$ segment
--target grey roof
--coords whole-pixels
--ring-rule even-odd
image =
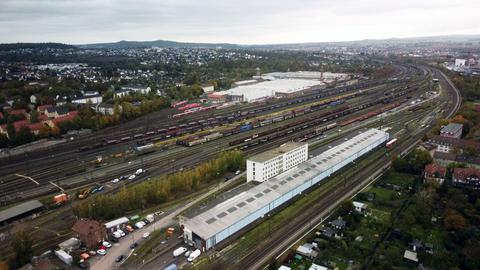
[[[340,228],[342,228],[346,226],[346,221],[341,219],[337,219],[329,223],[333,226]]]
[[[455,123],[451,123],[441,129],[441,133],[449,133],[453,134],[458,132],[459,131],[463,128],[463,125],[461,124]]]
[[[44,205],[37,200],[31,200],[9,208],[0,212],[0,223],[10,219],[14,217],[25,213],[42,207]]]
[[[305,143],[295,142],[287,142],[279,147],[271,150],[269,150],[249,158],[249,160],[256,162],[265,162],[270,160],[283,154],[291,151],[304,145],[305,145]]]
[[[312,158],[285,172],[267,181],[261,183],[237,195],[226,200],[190,219],[186,219],[184,225],[193,231],[203,239],[207,239],[222,231],[272,202],[283,195],[289,192],[346,159],[351,157],[351,155],[365,149],[373,143],[381,139],[387,140],[389,135],[381,130],[371,129],[330,149],[317,156]]]

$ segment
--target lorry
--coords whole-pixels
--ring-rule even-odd
[[[176,257],[181,255],[187,251],[187,248],[183,247],[180,247],[176,249],[173,252],[173,256]]]
[[[67,253],[63,250],[55,250],[54,252],[57,257],[66,264],[70,266],[73,260],[72,256]]]
[[[194,261],[196,258],[200,256],[201,252],[199,249],[197,249],[191,253],[187,260],[190,262]]]

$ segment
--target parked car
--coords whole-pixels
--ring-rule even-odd
[[[132,226],[128,225],[127,224],[126,228],[129,232],[133,232],[134,230]]]
[[[92,250],[87,253],[91,256],[94,256],[98,253],[96,251]]]
[[[126,235],[124,231],[123,233],[123,231],[119,229],[118,231],[117,229],[118,235],[119,233],[121,237],[124,237]]]
[[[121,255],[119,256],[114,260],[118,263],[121,262],[124,258],[126,256],[123,255]]]
[[[131,175],[127,178],[130,180],[134,180],[136,177],[136,175],[134,174]]]
[[[149,220],[145,219],[143,219],[143,222],[147,224],[151,223],[150,222]]]
[[[238,170],[235,172],[235,175],[239,175],[241,172],[242,171]]]
[[[147,238],[151,235],[149,234],[151,233],[147,232],[143,234],[143,238]]]
[[[185,252],[184,256],[188,258],[192,252],[193,251],[189,250]]]
[[[128,176],[122,175],[124,176],[120,176],[119,180],[124,180],[128,178]]]
[[[111,182],[113,183],[117,183],[121,180],[118,178],[113,179]]]
[[[103,240],[102,245],[108,248],[111,248],[112,247],[111,243],[108,242],[108,241],[104,241]]]
[[[119,241],[117,238],[113,237],[110,239],[110,242],[116,243],[120,242]]]
[[[121,238],[122,237],[120,233],[117,231],[116,231],[112,233],[113,237],[117,239]]]
[[[134,242],[136,243],[134,243],[130,245],[130,249],[133,249],[137,247],[138,245],[138,243]]]
[[[98,249],[97,251],[97,255],[98,254],[103,256],[106,255],[106,250],[104,249]]]

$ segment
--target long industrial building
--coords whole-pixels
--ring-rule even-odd
[[[388,133],[375,129],[370,129],[334,147],[267,181],[261,183],[211,208],[192,218],[181,221],[184,228],[184,241],[188,244],[204,250],[209,250],[219,243],[278,207],[321,181],[371,150],[387,141],[389,137]]]

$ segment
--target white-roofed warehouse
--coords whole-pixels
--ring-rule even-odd
[[[371,129],[302,163],[296,167],[249,189],[211,208],[192,218],[183,221],[184,231],[184,240],[187,244],[194,245],[198,248],[209,249],[276,208],[329,176],[351,162],[387,141],[389,137],[388,133],[375,129]]]

